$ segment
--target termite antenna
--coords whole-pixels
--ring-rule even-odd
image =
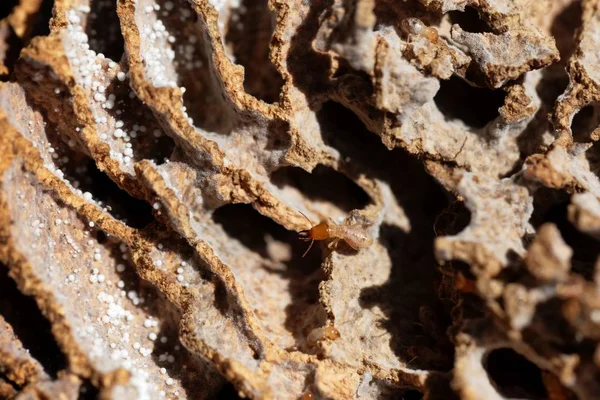
[[[301,240],[311,240],[311,242],[307,249],[302,256],[303,259],[312,247],[314,243],[314,239],[310,238],[309,230],[305,230],[305,231],[298,232]],[[302,212],[298,210],[299,213],[304,216],[304,217],[312,228],[313,224],[311,220]]]
[[[309,246],[302,256],[303,259],[310,250],[313,245],[314,241],[314,239],[312,239],[310,244]]]
[[[308,221],[311,226],[313,225],[312,221],[302,212],[298,210],[299,213],[304,216],[304,218]]]

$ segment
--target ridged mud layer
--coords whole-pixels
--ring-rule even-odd
[[[600,393],[600,0],[3,0],[0,11],[0,397],[23,399],[193,399],[246,397],[256,399],[598,399]],[[357,228],[374,242],[355,251],[351,241],[318,241],[304,257],[307,245],[297,234],[324,220]]]

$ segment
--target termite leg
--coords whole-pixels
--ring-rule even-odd
[[[328,248],[332,250],[335,249],[338,244],[340,240],[340,238],[336,238],[331,242],[329,243]]]
[[[304,258],[308,252],[309,252],[312,247],[314,243],[314,239],[312,240],[311,241],[311,242],[309,246],[302,256],[302,258]],[[308,239],[309,238],[305,239],[308,240]]]

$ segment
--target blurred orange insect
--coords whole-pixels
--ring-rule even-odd
[[[323,221],[309,229],[299,233],[301,240],[312,241],[302,257],[306,255],[313,245],[315,240],[322,240],[333,239],[329,246],[330,248],[334,248],[340,240],[344,240],[347,244],[355,250],[359,250],[371,246],[373,242],[373,239],[367,230],[367,226],[373,223],[360,216],[354,216],[354,218],[346,218],[343,223],[337,224],[330,219]],[[300,212],[307,220],[312,226],[312,223],[306,215]],[[359,219],[359,222],[355,222],[354,219]]]
[[[313,346],[319,342],[325,340],[329,340],[333,341],[339,339],[341,335],[337,328],[331,326],[326,326],[318,328],[312,330],[307,337],[307,343],[311,346]]]
[[[416,18],[405,18],[401,23],[402,28],[406,33],[419,36],[424,37],[430,41],[433,42],[437,41],[439,37],[439,34],[436,28],[426,26],[423,22]]]

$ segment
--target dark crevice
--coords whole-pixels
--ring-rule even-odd
[[[417,390],[411,389],[413,390],[408,390],[401,394],[403,400],[419,400],[423,399],[423,393]]]
[[[572,262],[572,271],[581,275],[591,281],[593,278],[595,262],[600,254],[600,247],[595,239],[579,231],[568,219],[568,207],[570,203],[569,196],[566,192],[547,189],[535,194],[534,201],[534,213],[530,221],[536,228],[543,223],[554,223],[558,228],[563,239],[573,251]]]
[[[7,377],[4,373],[0,372],[0,389],[2,385],[2,384],[6,384],[10,385],[10,386],[15,393],[19,391],[20,391],[20,389],[19,385]],[[9,398],[13,399],[11,394]],[[7,392],[0,392],[3,394]]]
[[[441,81],[439,90],[434,98],[435,103],[444,116],[446,120],[459,120],[466,124],[468,127],[477,129],[485,127],[488,123],[494,120],[499,114],[498,109],[503,105],[506,94],[503,90],[491,90],[487,88],[480,88],[469,85],[467,82],[458,77],[453,77],[450,79]]]
[[[570,200],[570,194],[563,190],[559,190],[545,187],[541,187],[534,193],[533,206],[533,212],[530,218],[530,222],[536,230],[545,222],[553,222],[558,220],[563,221],[560,223],[567,223],[566,218],[566,208]]]
[[[164,163],[167,158],[171,156],[174,150],[175,146],[173,139],[168,135],[164,133],[163,129],[149,107],[145,104],[137,97],[130,98],[131,88],[128,80],[121,82],[115,77],[106,88],[105,95],[108,96],[115,95],[115,106],[111,109],[103,109],[106,113],[113,117],[115,121],[121,121],[125,124],[122,127],[123,131],[129,132],[129,142],[132,146],[133,153],[130,158],[132,162],[143,160],[151,160],[158,165]],[[110,135],[113,132],[106,132]]]
[[[356,209],[363,209],[371,200],[367,193],[354,182],[342,174],[337,172],[331,168],[319,164],[311,173],[309,173],[298,167],[283,167],[271,174],[271,182],[280,188],[288,186],[296,188],[309,200],[315,202],[328,202],[333,204],[345,212],[349,212]]]
[[[78,400],[95,400],[99,399],[100,392],[98,388],[97,388],[88,380],[84,380],[80,386]]]
[[[540,368],[530,361],[510,348],[502,348],[494,350],[488,354],[484,361],[484,366],[491,380],[495,385],[496,389],[504,396],[510,398],[517,398],[535,400],[540,400],[548,398],[542,378],[542,372]]]
[[[89,38],[90,49],[103,54],[108,58],[116,62],[120,61],[124,53],[124,40],[121,34],[119,19],[116,10],[116,0],[95,0],[90,2],[91,10],[87,17],[85,28],[86,33]]]
[[[244,66],[245,72],[244,87],[246,92],[266,102],[273,103],[278,100],[280,91],[283,84],[283,79],[269,59],[269,45],[275,26],[275,16],[269,8],[267,0],[245,0],[237,7],[232,9],[227,26],[225,41],[235,59],[236,63]]]
[[[18,289],[15,281],[8,276],[8,267],[0,265],[0,299],[0,314],[12,327],[16,336],[35,359],[39,361],[50,376],[56,377],[58,372],[67,366],[66,360],[52,334],[50,323],[43,316],[34,299],[21,293]]]
[[[24,44],[23,42],[9,25],[3,26],[5,27],[0,27],[0,36],[4,36],[0,40],[4,41],[3,45],[4,49],[4,59],[0,61],[7,68],[9,73],[13,70],[14,65],[19,56]],[[4,80],[8,77],[8,73],[3,79]]]
[[[7,17],[12,12],[13,8],[17,6],[19,4],[19,0],[3,0],[2,4],[0,4],[0,19],[3,19]]]
[[[54,4],[54,0],[42,0],[42,3],[39,12],[33,15],[31,24],[32,28],[31,37],[40,36],[46,36],[50,34],[50,29],[49,24],[52,14]]]
[[[215,396],[214,399],[227,400],[240,400],[242,399],[239,395],[237,390],[235,388],[232,383],[226,383],[222,388]]]
[[[576,42],[575,31],[581,26],[582,20],[582,12],[581,1],[577,0],[573,0],[559,13],[555,17],[551,27],[551,33],[555,40],[560,54],[560,63],[563,64],[569,59],[576,47]]]
[[[470,7],[465,7],[465,12],[457,11],[452,11],[448,12],[449,17],[452,24],[458,24],[463,31],[474,33],[491,33],[493,32],[489,25],[480,17],[479,13],[476,8]]]
[[[132,227],[137,228],[142,228],[154,220],[152,213],[152,208],[147,202],[132,197],[116,185],[106,174],[99,170],[94,162],[90,160],[87,164],[81,165],[79,172],[78,188],[85,192],[89,192],[93,195],[93,199],[106,208],[111,215]]]
[[[471,213],[465,205],[464,201],[454,200],[448,207],[444,209],[435,217],[434,228],[434,232],[436,236],[441,236],[456,235],[467,227],[471,220]]]
[[[43,0],[41,4],[39,12],[31,14],[25,22],[25,29],[20,38],[9,24],[0,28],[0,40],[3,44],[0,53],[4,53],[0,62],[4,64],[8,69],[9,73],[11,72],[15,63],[18,58],[23,47],[27,45],[32,36],[49,34],[49,22],[52,10],[53,0]],[[19,4],[19,0],[4,0],[0,6],[0,20],[7,17],[12,12],[13,8]],[[9,75],[0,76],[0,80],[6,80]]]
[[[588,105],[580,109],[575,115],[572,121],[571,129],[573,138],[575,142],[584,143],[592,141],[590,135],[600,124],[600,105],[594,104],[592,105]]]
[[[288,282],[288,287],[280,289],[289,291],[292,301],[286,308],[287,318],[284,326],[295,336],[297,348],[303,351],[306,350],[306,337],[311,329],[321,326],[324,322],[324,313],[314,309],[320,309],[318,285],[325,277],[322,271],[319,267],[322,260],[320,252],[315,249],[302,258],[308,244],[299,240],[296,232],[287,230],[270,219],[261,215],[248,205],[236,204],[223,206],[215,211],[213,215],[214,222],[221,225],[230,238],[240,241],[248,249],[258,254],[266,260],[283,263],[284,268],[275,269],[267,264],[263,266],[269,273],[279,275]]]

